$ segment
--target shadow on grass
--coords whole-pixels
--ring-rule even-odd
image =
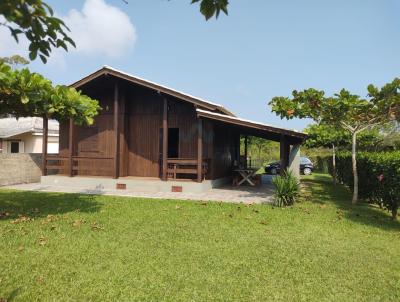
[[[302,183],[308,188],[307,190],[312,194],[307,199],[314,203],[323,204],[328,204],[326,203],[334,204],[338,209],[338,215],[343,215],[343,218],[362,224],[371,226],[387,230],[396,230],[400,231],[400,223],[397,221],[392,221],[388,212],[378,208],[377,206],[366,203],[360,201],[357,205],[352,205],[351,200],[352,196],[350,190],[341,184],[333,185],[331,177],[325,174],[315,174],[311,177],[304,177]]]
[[[16,297],[20,290],[20,288],[16,288],[18,289],[14,289],[7,297],[0,297],[0,301],[4,301],[9,302],[14,301]]]
[[[47,193],[27,191],[0,190],[0,220],[13,219],[17,218],[20,215],[25,215],[31,218],[37,218],[46,217],[49,215],[63,214],[68,212],[77,211],[88,213],[99,211],[101,205],[95,201],[95,196],[91,195],[58,193]]]

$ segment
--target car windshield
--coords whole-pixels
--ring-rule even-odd
[[[311,160],[306,157],[301,157],[300,159],[300,163],[303,164],[310,164],[311,162]]]

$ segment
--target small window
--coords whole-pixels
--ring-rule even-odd
[[[168,158],[178,158],[179,156],[179,128],[169,128],[168,131]]]
[[[11,142],[11,153],[19,153],[19,142]]]
[[[179,158],[179,128],[169,128],[168,131],[168,150],[167,157],[170,158]],[[160,128],[160,139],[159,143],[160,151],[160,156],[162,153],[163,131],[163,130],[164,129]]]

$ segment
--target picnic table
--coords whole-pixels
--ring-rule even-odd
[[[254,176],[255,177],[257,170],[258,169],[244,168],[242,169],[235,169],[234,171],[238,173],[240,175],[241,179],[237,184],[237,186],[239,186],[246,182],[248,182],[251,186],[255,186],[256,185],[253,180]]]

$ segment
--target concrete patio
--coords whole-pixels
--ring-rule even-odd
[[[134,197],[138,197],[164,199],[176,199],[187,200],[210,201],[235,203],[254,204],[263,204],[272,203],[273,199],[273,188],[271,184],[271,176],[263,175],[262,180],[262,185],[257,187],[245,186],[234,187],[230,185],[228,185],[218,188],[213,188],[203,192],[153,192],[133,190],[120,190],[99,188],[95,189],[85,189],[85,188],[67,185],[52,185],[40,183],[23,184],[1,187],[1,188],[32,191],[51,192],[74,193],[87,194],[108,195]]]

